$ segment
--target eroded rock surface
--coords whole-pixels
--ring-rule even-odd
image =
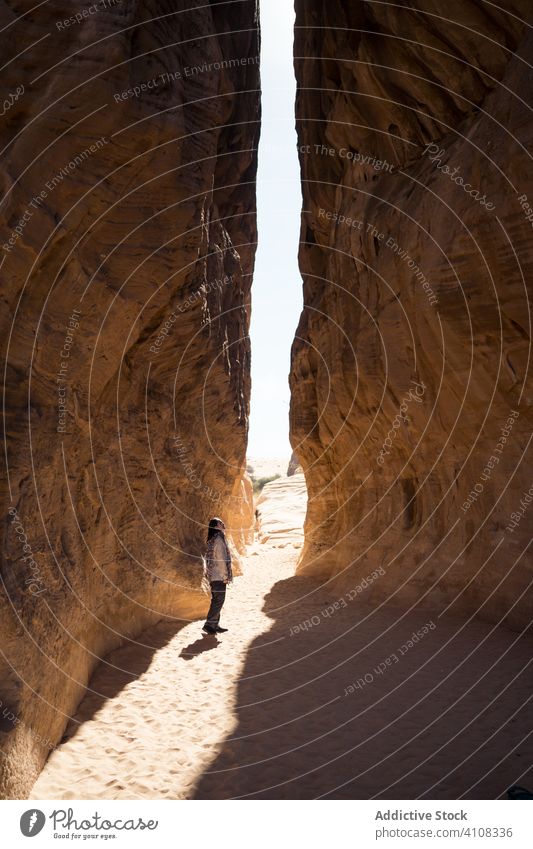
[[[295,451],[293,451],[288,466],[286,473],[289,477],[302,471],[300,463]]]
[[[244,472],[243,476],[236,479],[230,502],[227,508],[227,528],[230,532],[232,541],[240,554],[245,554],[248,545],[253,542],[254,534],[254,497],[252,481],[248,473]]]
[[[531,3],[515,0],[503,8],[465,0],[447,3],[429,0],[418,11],[405,5],[297,0],[296,58],[298,135],[303,182],[303,210],[300,257],[305,304],[292,353],[292,442],[305,472],[309,494],[305,548],[299,569],[349,585],[379,565],[387,574],[371,588],[370,597],[422,598],[520,628],[530,620],[532,566],[525,549],[532,535],[533,507],[520,507],[532,484],[527,452],[531,430],[530,315],[527,296],[533,269],[533,172],[530,165],[533,134]]]
[[[3,341],[7,361],[5,390],[7,475],[2,478],[3,524],[0,691],[1,796],[25,796],[82,695],[90,673],[102,655],[162,616],[186,620],[204,613],[207,599],[198,590],[200,553],[209,516],[234,511],[229,494],[249,498],[249,486],[239,483],[244,469],[249,397],[248,305],[256,237],[254,185],[259,112],[258,38],[255,2],[220,4],[150,1],[111,3],[77,22],[70,2],[2,4],[4,83],[13,96],[2,119],[1,206]]]

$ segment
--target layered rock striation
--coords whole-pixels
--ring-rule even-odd
[[[530,621],[532,565],[526,550],[533,524],[529,454],[532,389],[529,373],[531,319],[528,299],[533,268],[532,73],[531,4],[516,0],[503,7],[468,0],[397,5],[296,0],[295,64],[297,80],[297,126],[303,193],[300,265],[304,281],[304,307],[292,352],[291,442],[304,469],[309,493],[305,547],[299,569],[348,586],[379,565],[386,573],[368,592],[372,599],[423,600],[519,628]]]
[[[3,525],[0,636],[0,795],[5,798],[25,796],[80,699],[95,663],[107,652],[164,615],[180,623],[203,613],[207,602],[198,588],[205,525],[212,514],[239,515],[238,540],[242,542],[246,515],[253,517],[249,485],[240,483],[244,473],[249,399],[249,297],[256,239],[254,179],[260,118],[257,3],[116,2],[90,8],[53,1],[37,7],[27,2],[5,3],[1,8],[5,88],[11,93],[2,117],[1,220],[6,474],[2,478]]]

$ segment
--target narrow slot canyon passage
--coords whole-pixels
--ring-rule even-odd
[[[245,564],[245,575],[238,579],[238,592],[230,593],[224,613],[232,637],[205,638],[195,622],[177,631],[175,625],[164,622],[141,635],[134,644],[114,651],[91,679],[92,692],[82,702],[66,732],[67,740],[52,754],[31,794],[31,799],[93,799],[367,798],[482,798],[499,795],[502,785],[512,785],[524,750],[519,729],[530,713],[530,680],[521,673],[531,663],[531,641],[487,624],[443,617],[414,652],[406,645],[413,634],[433,622],[429,613],[374,607],[358,600],[336,610],[337,597],[311,578],[294,577],[296,554],[267,544]],[[386,661],[404,649],[402,665]],[[374,680],[354,689],[371,672]],[[372,674],[382,664],[384,674]]]
[[[252,296],[252,386],[248,464],[253,480],[263,484],[255,499],[255,539],[250,533],[242,572],[224,607],[224,619],[230,624],[231,644],[201,636],[197,622],[177,628],[174,622],[163,622],[144,632],[136,641],[109,654],[90,680],[89,691],[66,730],[64,742],[50,757],[32,792],[32,798],[192,798],[214,755],[239,724],[238,690],[248,655],[257,642],[266,646],[284,641],[285,637],[269,639],[272,620],[264,608],[265,600],[279,581],[288,581],[294,574],[302,545],[307,495],[303,473],[295,464],[288,474],[291,457],[288,428],[290,350],[301,309],[301,280],[297,263],[301,202],[300,179],[294,126],[293,13],[279,0],[261,9],[261,88],[262,110],[257,183],[258,242]],[[303,600],[302,615],[310,608]],[[286,677],[289,684],[292,672],[289,666]]]
[[[532,387],[530,370],[533,186],[532,13],[529,0],[511,0],[508,10],[473,0],[412,5],[334,0],[253,0],[147,2],[117,5],[67,26],[39,5],[22,28],[14,13],[6,22],[8,59],[17,43],[20,92],[5,109],[1,259],[8,318],[3,320],[5,477],[0,609],[0,798],[42,800],[383,799],[414,800],[504,799],[517,784],[533,792],[531,482]],[[219,625],[208,626],[209,527],[225,540],[224,581],[230,581]]]

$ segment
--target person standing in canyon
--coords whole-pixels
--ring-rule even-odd
[[[232,574],[231,557],[228,545],[225,536],[225,524],[219,517],[214,517],[209,522],[207,538],[207,546],[205,560],[205,578],[209,583],[211,591],[211,603],[203,629],[203,633],[208,634],[225,633],[229,629],[219,626],[220,615],[225,599],[227,584],[231,583],[233,578]]]

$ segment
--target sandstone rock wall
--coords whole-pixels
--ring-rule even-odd
[[[302,469],[298,458],[295,451],[293,451],[288,465],[287,472],[287,476],[291,476],[298,473],[301,473]]]
[[[249,474],[245,471],[241,478],[236,479],[233,492],[231,496],[231,502],[227,509],[227,526],[231,531],[231,537],[234,544],[240,554],[245,554],[248,546],[254,541],[254,500],[253,485]]]
[[[339,0],[297,0],[295,63],[298,86],[297,123],[303,190],[300,264],[304,280],[304,308],[292,353],[291,441],[304,469],[310,494],[301,571],[351,585],[378,565],[387,573],[369,592],[370,597],[426,601],[518,627],[530,622],[532,563],[526,549],[533,525],[529,441],[531,432],[530,311],[528,300],[533,269],[532,70],[531,3],[514,0],[503,7],[466,0],[426,0],[421,4],[346,3]]]
[[[1,121],[1,207],[2,340],[5,360],[5,473],[1,483],[3,507],[0,618],[0,794],[6,798],[26,795],[82,694],[92,669],[104,653],[164,615],[183,621],[202,614],[207,603],[199,590],[199,556],[209,516],[236,510],[229,494],[250,495],[240,480],[244,469],[249,397],[249,296],[256,238],[254,181],[259,120],[258,32],[255,1],[231,4],[154,0],[114,3],[85,15],[87,4],[52,1],[42,5],[16,0],[0,5],[5,90],[11,93]]]

